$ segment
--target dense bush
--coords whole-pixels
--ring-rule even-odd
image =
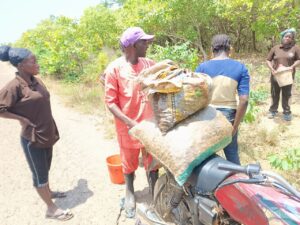
[[[293,148],[295,149],[290,149],[286,151],[282,154],[278,155],[279,154],[271,154],[268,158],[269,161],[271,165],[275,168],[282,170],[291,170],[300,171],[300,148]]]
[[[18,46],[26,47],[32,50],[37,56],[41,67],[41,71],[43,74],[50,75],[70,81],[74,81],[78,79],[83,72],[83,67],[84,63],[89,57],[89,44],[88,40],[81,36],[78,27],[78,22],[66,17],[51,17],[51,18],[43,21],[33,30],[27,31],[17,43]],[[103,45],[100,39],[98,42],[99,46]]]
[[[157,61],[160,61],[166,59],[170,59],[179,64],[181,67],[190,69],[194,71],[199,62],[198,61],[197,51],[194,49],[190,48],[189,44],[191,43],[187,42],[186,43],[178,44],[170,46],[168,42],[164,47],[159,45],[153,45],[151,49],[150,54],[148,54],[149,57]]]
[[[158,59],[170,58],[189,68],[194,69],[198,62],[197,54],[205,59],[210,51],[210,41],[213,35],[220,33],[227,33],[232,39],[234,49],[239,52],[244,51],[266,51],[273,45],[279,42],[279,32],[288,27],[292,26],[299,28],[300,7],[296,6],[296,1],[288,0],[265,1],[249,0],[171,0],[167,1],[161,0],[137,0],[115,1],[111,0],[93,7],[86,9],[79,21],[64,17],[52,17],[41,22],[35,29],[25,32],[16,45],[30,48],[36,53],[40,61],[43,73],[55,76],[70,81],[79,81],[82,76],[86,76],[85,67],[98,69],[105,65],[90,65],[99,63],[98,56],[104,46],[114,49],[118,49],[118,40],[120,35],[125,28],[131,26],[142,26],[145,31],[156,35],[155,41],[157,45],[153,47],[152,56]],[[117,9],[109,7],[114,5],[118,5]],[[93,73],[100,73],[103,71],[93,71]]]
[[[259,109],[257,106],[262,103],[266,100],[268,96],[268,92],[262,89],[260,89],[255,91],[251,90],[250,92],[249,101],[247,111],[244,117],[243,121],[246,123],[250,123],[254,122],[257,116],[258,111],[259,113]]]

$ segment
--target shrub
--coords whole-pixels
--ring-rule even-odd
[[[148,57],[153,59],[157,61],[160,61],[165,59],[169,59],[179,64],[180,67],[187,68],[193,71],[194,71],[199,62],[198,61],[197,51],[196,50],[189,47],[189,42],[186,42],[181,44],[175,45],[170,46],[168,42],[167,42],[165,46],[155,45],[151,46],[150,53]]]
[[[300,170],[300,148],[295,148],[287,150],[283,155],[274,154],[276,153],[269,155],[268,160],[272,167],[282,170]]]
[[[259,112],[259,108],[257,106],[260,104],[264,103],[268,96],[268,94],[265,90],[261,89],[260,89],[256,91],[250,91],[249,102],[246,114],[245,115],[243,121],[246,123],[251,123],[255,121],[257,113]]]
[[[63,80],[71,82],[78,81],[83,74],[86,61],[89,61],[90,56],[101,50],[103,40],[94,38],[92,43],[99,48],[98,49],[92,48],[89,42],[89,37],[85,36],[83,31],[79,29],[78,23],[77,21],[63,16],[57,17],[53,16],[41,22],[34,30],[30,30],[24,33],[21,39],[17,43],[17,45],[23,47],[31,49],[36,55],[41,66],[41,74],[50,75]]]

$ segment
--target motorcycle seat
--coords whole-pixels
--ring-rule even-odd
[[[220,183],[233,174],[233,172],[228,171],[219,169],[218,166],[219,163],[231,165],[236,165],[232,163],[215,154],[206,159],[203,163],[202,162],[199,166],[195,167],[192,173],[187,182],[193,186],[191,187],[194,187],[195,192],[201,194],[208,194],[213,193]]]

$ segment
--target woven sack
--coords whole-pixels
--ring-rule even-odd
[[[144,145],[146,150],[173,174],[178,184],[183,185],[191,174],[194,168],[211,155],[227,146],[231,141],[232,125],[221,113],[212,107],[209,106],[204,109],[196,113],[178,124],[170,131],[163,135],[156,123],[152,121],[143,121],[129,130],[129,134],[140,141]]]

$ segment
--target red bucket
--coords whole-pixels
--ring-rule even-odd
[[[119,154],[115,155],[113,155],[106,158],[106,162],[108,167],[110,179],[112,183],[117,184],[123,184],[125,183],[123,171],[122,170],[121,159]]]

